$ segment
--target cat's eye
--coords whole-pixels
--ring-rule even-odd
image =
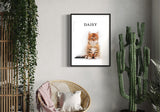
[[[96,40],[96,37],[95,38]]]

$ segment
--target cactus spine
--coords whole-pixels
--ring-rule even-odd
[[[124,44],[123,36],[121,33],[119,36],[119,41],[120,51],[118,51],[116,55],[117,63],[117,69],[118,73],[119,81],[120,94],[126,99],[129,100],[129,108],[130,112],[136,112],[137,110],[137,104],[142,102],[145,100],[148,88],[147,89],[148,83],[148,67],[150,63],[150,49],[146,47],[143,47],[142,45],[143,41],[144,33],[144,23],[141,23],[141,27],[138,22],[137,24],[137,28],[138,38],[136,38],[136,34],[133,32],[131,32],[131,28],[130,27],[126,27],[126,43]],[[127,72],[129,80],[129,94],[128,96],[125,92],[124,86],[123,75],[125,71]],[[125,48],[128,48],[129,52],[128,61],[128,63],[125,62]],[[143,48],[143,50],[142,51],[142,46]]]

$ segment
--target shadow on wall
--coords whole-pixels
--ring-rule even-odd
[[[63,27],[62,25],[63,31],[61,32],[63,32],[62,36],[63,34],[63,42],[62,46],[63,50],[61,50],[62,52],[62,66],[65,67],[70,67],[70,43],[71,45],[70,41],[71,37],[70,36],[70,15],[63,15],[62,19],[62,23]]]
[[[71,33],[70,35],[71,26],[70,15],[65,16],[67,17],[67,48],[66,46],[67,50],[66,49],[67,53],[66,56],[67,54],[67,67],[71,66],[70,65],[71,57],[70,59],[71,55],[70,56],[71,48],[71,40],[70,42],[71,38]]]

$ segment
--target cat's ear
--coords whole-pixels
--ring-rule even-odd
[[[100,32],[95,33],[98,35],[99,33]]]
[[[89,35],[92,33],[89,31],[88,34]]]

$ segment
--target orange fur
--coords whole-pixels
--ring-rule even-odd
[[[100,49],[98,41],[99,39],[98,32],[96,33],[90,33],[89,31],[88,36],[88,41],[87,50],[87,54],[86,58],[93,59],[94,59],[100,56]]]

